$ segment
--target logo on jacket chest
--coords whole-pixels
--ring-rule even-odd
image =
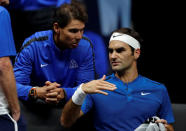
[[[71,59],[69,65],[70,70],[71,69],[78,68],[78,63],[73,59]]]
[[[40,67],[42,68],[48,66],[48,64],[41,64]]]

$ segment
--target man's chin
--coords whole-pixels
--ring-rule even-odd
[[[111,69],[115,72],[121,71],[121,69],[119,68],[113,68]]]

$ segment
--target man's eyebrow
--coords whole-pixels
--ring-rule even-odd
[[[75,27],[71,27],[68,29],[74,29],[81,30],[85,29],[85,27],[81,28]]]
[[[124,50],[126,48],[122,47],[118,47],[120,48],[107,48],[110,50]]]
[[[124,47],[123,47],[120,47],[115,49],[117,50],[120,49],[118,50],[125,49]]]
[[[67,30],[72,31],[78,32],[79,31],[84,31],[84,28],[79,29],[77,28],[71,28]]]

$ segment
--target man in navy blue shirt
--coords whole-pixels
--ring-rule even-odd
[[[94,116],[94,127],[99,131],[109,131],[113,130],[122,131],[134,131],[137,127],[143,123],[149,118],[156,116],[162,119],[155,122],[162,122],[167,130],[168,131],[174,131],[174,130],[171,124],[174,120],[171,104],[166,88],[163,84],[149,79],[139,74],[138,73],[137,64],[137,60],[140,55],[140,43],[141,39],[138,33],[128,28],[121,28],[113,32],[109,44],[109,56],[110,64],[114,73],[108,77],[104,76],[99,80],[94,80],[90,82],[81,84],[77,89],[70,100],[65,106],[62,113],[61,120],[62,125],[69,127],[80,117],[88,112],[92,109]]]

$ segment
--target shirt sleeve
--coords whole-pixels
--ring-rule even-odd
[[[65,100],[68,101],[72,96],[76,90],[78,86],[73,88],[69,87],[61,87],[63,88],[65,92],[66,98]]]
[[[95,70],[93,63],[94,59],[93,56],[92,47],[91,47],[89,42],[87,41],[86,41],[87,43],[85,44],[90,45],[86,47],[81,50],[86,50],[86,52],[84,51],[84,53],[82,57],[82,63],[81,63],[76,75],[76,85],[78,86],[83,83],[88,82],[94,79],[95,75],[95,71],[94,68]],[[73,88],[62,88],[65,90],[66,96],[66,100],[68,101],[72,96],[77,88],[77,87]]]
[[[0,6],[0,46],[1,44],[0,51],[0,57],[11,56],[17,55],[16,54],[16,52],[14,42],[12,30],[11,26],[11,22],[10,17],[8,12],[4,7]]]
[[[30,77],[32,70],[32,61],[30,55],[29,55],[31,51],[27,48],[25,48],[17,55],[16,60],[14,67],[14,72],[16,81],[18,97],[24,100],[28,100],[28,96],[29,92],[32,87],[31,85],[30,87]]]
[[[163,84],[162,87],[163,85],[163,92],[162,96],[163,94],[162,100],[163,98],[159,113],[159,117],[162,119],[168,120],[167,121],[169,124],[171,123],[174,123],[175,120],[174,119],[172,108],[170,99],[166,88]]]
[[[82,112],[85,114],[90,111],[93,106],[93,101],[91,95],[87,95],[81,107]]]
[[[80,85],[81,83],[88,82],[91,80],[93,80],[95,77],[95,59],[93,53],[93,44],[92,46],[89,42],[86,44],[89,44],[88,49],[83,49],[86,50],[87,50],[84,55],[83,57],[84,57],[82,61],[82,65],[81,63],[77,74],[77,84]]]

